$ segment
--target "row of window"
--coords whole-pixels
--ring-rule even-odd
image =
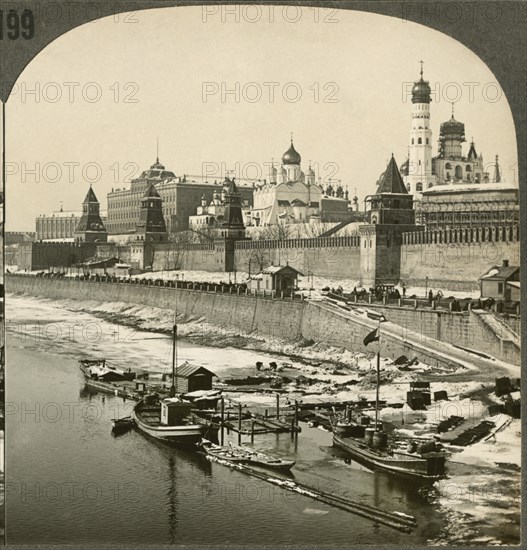
[[[417,144],[423,144],[422,138],[418,138],[417,140]],[[411,143],[413,146],[415,143],[415,142],[414,138],[412,138]],[[429,145],[429,138],[426,138],[426,144]]]

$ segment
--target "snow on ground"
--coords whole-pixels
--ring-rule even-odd
[[[461,452],[456,455],[455,460],[459,462],[481,466],[494,466],[498,463],[504,463],[513,464],[519,467],[521,466],[521,419],[512,419],[506,415],[495,415],[497,416],[486,418],[495,423],[497,432],[487,441],[483,440],[465,448]],[[505,426],[502,430],[498,430],[501,426]]]
[[[219,272],[175,270],[163,271],[149,272],[133,276],[134,278],[149,279],[178,280],[209,283],[232,282],[242,283],[247,281],[249,277],[248,273],[244,272],[229,273]],[[351,293],[354,288],[362,288],[357,279],[338,279],[314,276],[304,276],[298,278],[298,286],[300,290],[311,291],[311,297],[316,297],[320,295],[320,291],[324,288],[337,288],[342,287],[344,293]],[[435,294],[440,288],[424,287],[406,287],[406,296],[416,295],[418,297],[426,298],[429,290],[432,290]],[[458,298],[472,298],[477,299],[479,296],[479,291],[454,291],[441,289],[445,297],[452,296]],[[395,286],[397,287],[402,296],[402,285]],[[304,293],[309,296],[309,291]]]

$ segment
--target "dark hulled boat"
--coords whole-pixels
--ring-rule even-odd
[[[407,448],[388,446],[386,435],[383,431],[376,431],[372,428],[362,428],[364,436],[360,437],[357,432],[355,436],[343,437],[334,432],[333,437],[333,444],[345,451],[357,462],[373,470],[379,470],[419,482],[432,483],[445,477],[445,468],[447,453],[438,447],[434,441],[413,446],[411,441]]]
[[[352,411],[348,411],[344,418],[333,418],[332,422],[333,432],[333,445],[343,450],[355,461],[373,470],[380,470],[421,483],[432,483],[446,476],[445,467],[448,454],[441,445],[432,440],[418,444],[410,440],[405,448],[388,443],[388,434],[382,429],[382,425],[379,421],[380,354],[380,324],[378,329],[366,337],[364,345],[379,339],[379,350],[377,354],[377,376],[376,387],[375,420],[370,428],[370,418],[360,414],[353,418]]]

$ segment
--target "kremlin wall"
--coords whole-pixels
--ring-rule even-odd
[[[159,160],[134,181],[130,190],[112,191],[108,196],[108,217],[106,226],[100,214],[100,205],[91,186],[84,201],[82,214],[69,242],[22,242],[6,248],[6,265],[17,266],[19,271],[85,269],[89,260],[108,260],[114,258],[136,270],[166,270],[257,273],[270,265],[290,265],[305,275],[347,280],[358,286],[398,285],[457,291],[476,291],[479,287],[479,278],[492,267],[507,261],[512,265],[520,265],[518,188],[503,184],[497,155],[492,182],[488,172],[482,171],[483,159],[472,140],[467,157],[462,153],[466,126],[453,117],[440,125],[439,155],[432,157],[430,114],[431,90],[422,73],[412,92],[412,113],[408,157],[399,168],[393,156],[376,183],[376,190],[365,198],[366,212],[359,212],[357,196],[351,202],[343,185],[323,187],[311,167],[304,173],[301,167],[301,158],[292,141],[278,170],[272,165],[269,181],[254,182],[252,187],[239,187],[232,178],[218,184],[192,182],[165,169]],[[331,221],[334,227],[311,238],[288,238],[286,227],[301,226],[311,230]],[[191,229],[187,231],[190,243],[178,238],[177,227]],[[279,238],[260,238],[266,235],[283,235]]]

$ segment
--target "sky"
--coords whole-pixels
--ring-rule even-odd
[[[235,15],[224,12],[233,6],[210,6],[153,9],[105,18],[72,30],[45,48],[24,70],[7,105],[7,138],[6,231],[34,231],[36,216],[59,210],[79,210],[91,182],[104,211],[108,191],[129,186],[130,180],[155,161],[158,146],[160,161],[177,175],[208,175],[208,180],[223,179],[227,170],[238,178],[267,178],[271,159],[277,162],[288,148],[291,133],[305,171],[311,161],[322,182],[340,179],[352,196],[356,189],[360,201],[373,190],[392,153],[399,165],[405,160],[409,140],[411,103],[408,91],[419,76],[420,60],[424,60],[424,76],[435,92],[430,110],[435,155],[440,123],[450,118],[454,100],[456,119],[466,123],[465,155],[472,137],[492,175],[494,156],[499,153],[504,181],[517,182],[517,150],[511,111],[492,73],[474,53],[449,37],[423,26],[384,16],[359,12],[275,6],[235,7]]]

